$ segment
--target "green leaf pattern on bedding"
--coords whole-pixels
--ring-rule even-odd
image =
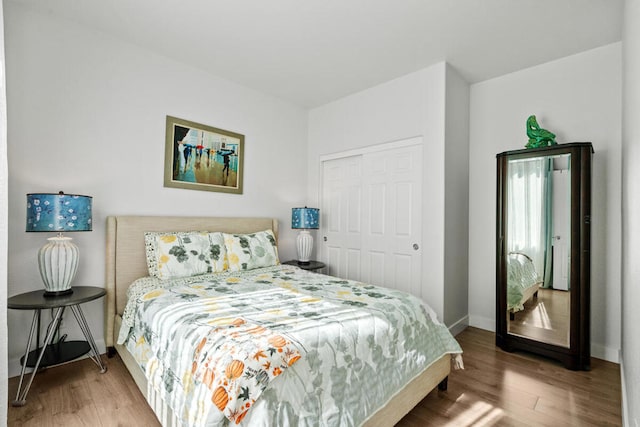
[[[229,261],[229,269],[233,271],[248,270],[265,267],[273,266],[279,264],[276,240],[272,230],[266,230],[264,231],[247,234],[231,234],[223,233],[225,245]]]
[[[279,266],[228,275],[208,275],[180,280],[171,287],[154,287],[153,279],[145,279],[132,286],[130,304],[153,311],[144,295],[158,291],[165,296],[154,300],[181,304],[206,297],[210,308],[196,321],[205,324],[232,321],[240,311],[244,320],[286,337],[300,352],[301,358],[269,383],[251,409],[243,415],[242,425],[298,425],[343,426],[360,425],[374,412],[389,401],[398,390],[444,354],[459,354],[462,350],[443,324],[438,322],[432,310],[410,295],[397,291],[307,272],[291,266]],[[156,359],[153,348],[157,336],[141,321],[139,312],[132,308],[131,330],[124,319],[121,334],[128,348],[145,370]],[[184,406],[193,409],[178,410],[186,425],[229,425],[233,423],[219,411],[207,402],[197,399]],[[167,376],[165,395],[175,393],[176,388],[189,386],[181,382],[193,359],[184,355],[185,365]],[[172,340],[185,340],[180,335],[194,330],[172,325]],[[183,349],[170,357],[177,357],[188,350]],[[145,291],[135,291],[139,286]]]
[[[227,269],[227,263],[226,250],[222,233],[196,232],[145,232],[145,250],[149,275],[165,280],[211,273],[221,272]]]

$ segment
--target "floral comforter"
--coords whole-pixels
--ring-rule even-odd
[[[453,354],[460,363],[461,349],[446,327],[438,322],[432,310],[414,297],[402,292],[308,272],[288,265],[241,272],[207,275],[169,281],[147,278],[141,279],[132,285],[118,342],[125,344],[143,369],[150,383],[169,405],[185,426],[230,425],[349,426],[362,424],[373,413],[388,402],[401,388],[444,354]]]

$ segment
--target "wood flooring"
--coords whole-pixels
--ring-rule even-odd
[[[397,424],[403,427],[450,426],[621,426],[621,394],[619,365],[593,358],[590,372],[568,371],[556,362],[524,353],[507,353],[495,347],[493,333],[473,328],[468,328],[456,337],[463,348],[465,369],[451,372],[446,392],[433,391]],[[103,375],[89,358],[42,371],[37,374],[24,407],[12,407],[9,401],[8,426],[143,426],[155,427],[159,424],[118,356],[110,359],[103,355],[109,370]],[[9,382],[9,396],[12,401],[17,388],[18,378],[11,378]]]
[[[537,297],[532,298],[524,304],[524,310],[514,313],[514,321],[508,320],[508,329],[510,334],[519,335],[562,347],[569,347],[570,337],[569,331],[570,327],[570,292],[566,291],[540,288]]]

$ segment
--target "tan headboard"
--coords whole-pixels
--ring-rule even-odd
[[[277,219],[271,218],[241,218],[142,216],[108,216],[107,221],[106,258],[106,284],[105,337],[106,347],[114,347],[114,323],[116,314],[122,314],[126,303],[126,292],[129,286],[134,280],[148,275],[145,252],[144,233],[148,231],[216,231],[231,233],[249,233],[268,229],[272,229],[277,239],[278,231]]]

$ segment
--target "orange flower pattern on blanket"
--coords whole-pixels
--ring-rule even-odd
[[[249,322],[241,318],[237,318],[231,321],[226,321],[200,340],[193,353],[192,373],[195,380],[203,383],[212,392],[211,401],[229,420],[236,424],[240,423],[262,392],[272,380],[302,357],[294,344],[280,333],[275,333],[261,325]]]

